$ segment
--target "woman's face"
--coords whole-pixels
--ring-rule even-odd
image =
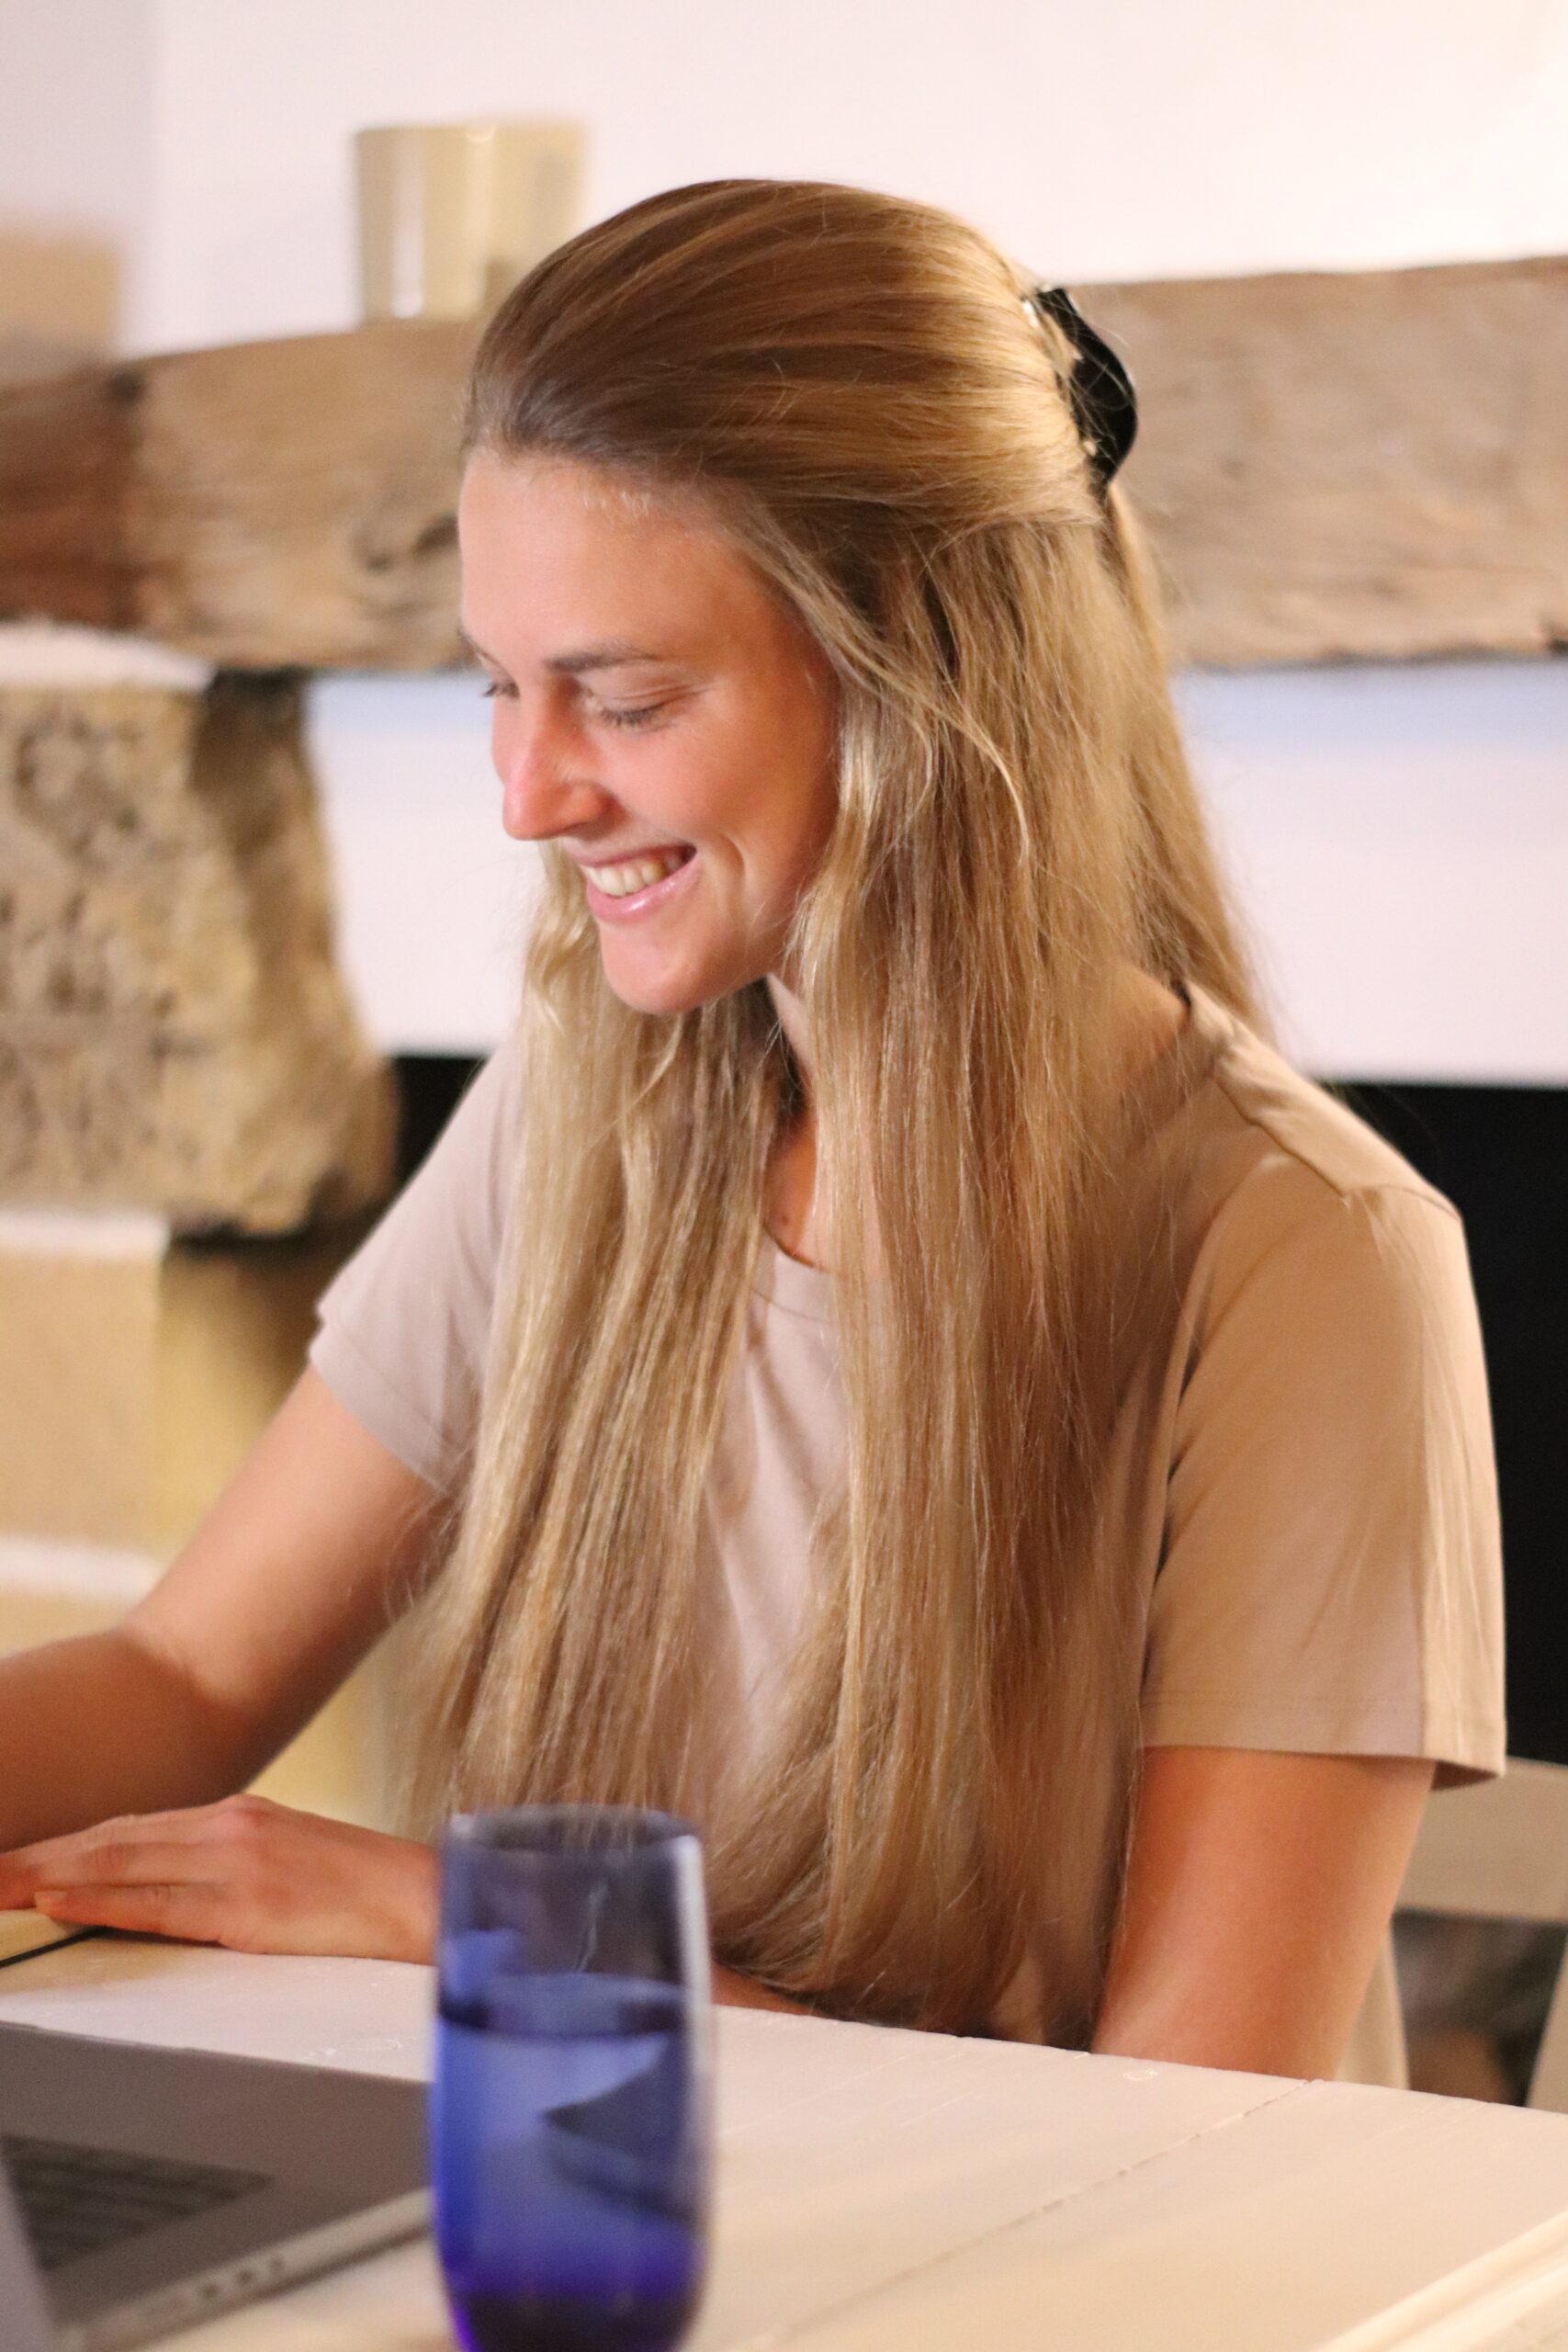
[[[777,976],[798,898],[818,869],[834,816],[834,704],[829,666],[739,553],[691,505],[645,500],[610,476],[574,463],[477,455],[468,468],[459,506],[464,631],[489,674],[495,705],[491,753],[503,787],[503,825],[514,839],[556,842],[580,871],[611,987],[628,1005],[655,1013],[687,1010],[764,976]]]

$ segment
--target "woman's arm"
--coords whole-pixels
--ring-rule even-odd
[[[1433,1774],[1431,1763],[1404,1758],[1348,1758],[1169,1747],[1146,1751],[1124,1895],[1109,1983],[1092,2046],[1105,2053],[1292,2075],[1332,2075],[1348,2041],[1401,1883]],[[715,1973],[716,1997],[728,2005],[807,2012],[746,1978],[722,1969]]]
[[[312,1372],[306,1374],[195,1537],[150,1597],[114,1632],[47,1645],[0,1662],[0,1846],[28,1848],[0,1860],[0,1907],[31,1902],[40,1888],[70,1888],[77,1908],[56,1913],[231,1940],[258,1945],[275,1927],[285,1949],[386,1949],[342,1941],[354,1883],[364,1882],[368,1921],[383,1923],[389,1904],[401,1920],[429,1869],[419,1849],[261,1804],[210,1805],[243,1786],[309,1719],[390,1622],[427,1545],[438,1500],[431,1489],[367,1433]],[[309,1886],[300,1882],[291,1923],[281,1916],[299,1877],[335,1880],[334,1927],[311,1926]],[[200,1926],[190,1910],[151,1916],[185,1871],[214,1897]],[[179,1834],[162,1818],[178,1807]]]
[[[1260,1753],[1238,1749],[1152,1747],[1145,1758],[1120,1928],[1093,2048],[1101,2052],[1281,2075],[1332,2076],[1346,2046],[1407,1863],[1435,1768],[1418,1759]]]

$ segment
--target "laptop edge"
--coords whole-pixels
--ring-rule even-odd
[[[367,2201],[346,2210],[260,2213],[253,2241],[176,2250],[164,2278],[132,2278],[107,2291],[83,2278],[63,2311],[51,2292],[27,2227],[16,2183],[0,2159],[0,2340],[6,2352],[120,2352],[423,2233],[430,2226],[429,2188],[401,2185],[423,2171],[422,2123],[414,2144],[415,2119],[400,2097],[392,2113],[378,2091],[371,2109],[407,2154],[366,2164]],[[28,2027],[8,2026],[0,2034],[12,2057],[48,2061],[54,2044],[63,2061],[63,2103],[57,2136],[87,2147],[121,2144],[121,2130],[110,2127],[102,2142],[80,2107],[83,2078],[95,2077],[107,2093],[121,2077],[116,2114],[127,2109],[122,2069],[156,2070],[138,2089],[155,2088],[162,2063],[170,2068],[174,2127],[209,2068],[218,2095],[242,2079],[250,2097],[272,2103],[275,2091],[295,2093],[294,2112],[283,2108],[262,2135],[258,2159],[276,2163],[278,2132],[288,2140],[301,2119],[321,2125],[327,2161],[341,2165],[344,2122],[356,2114],[359,2132],[371,2123],[364,2101],[372,2081],[392,2095],[393,2078],[150,2045],[107,2041]],[[21,2101],[13,2066],[0,2088],[0,2132],[45,2127],[38,2083]],[[395,2091],[423,2101],[423,2086],[399,2082]],[[192,2143],[187,2152],[196,2162],[212,2154]]]

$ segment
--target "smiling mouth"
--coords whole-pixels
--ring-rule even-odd
[[[584,865],[581,869],[587,881],[604,896],[614,899],[625,898],[664,880],[690,860],[695,851],[684,846],[655,851],[628,860],[595,865]]]

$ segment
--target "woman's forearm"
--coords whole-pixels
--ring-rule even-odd
[[[252,1756],[244,1728],[205,1699],[156,1647],[129,1626],[52,1643],[0,1659],[0,1850],[85,1826],[107,1816],[201,1804],[243,1785],[263,1758]]]
[[[1121,1923],[1093,2046],[1101,2053],[1288,2075],[1331,2075],[1337,2070],[1392,1914],[1433,1772],[1425,1759],[1153,1747],[1145,1755]]]
[[[114,1630],[0,1658],[0,1851],[116,1816],[199,1806],[243,1787],[315,1713],[386,1627],[413,1581],[435,1501],[433,1491],[360,1428],[318,1377],[308,1371],[189,1543],[132,1615]]]

